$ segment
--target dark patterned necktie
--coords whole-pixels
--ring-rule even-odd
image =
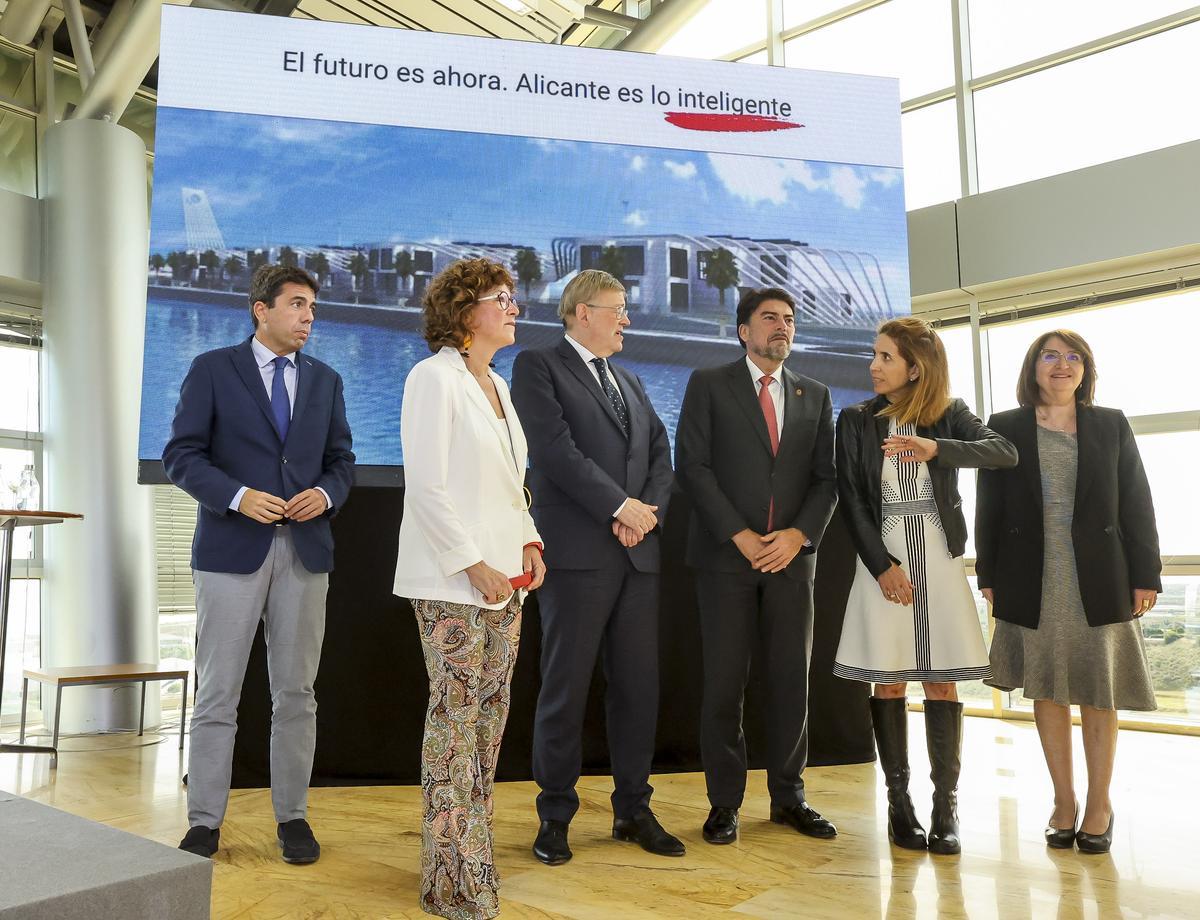
[[[604,359],[596,357],[590,362],[596,367],[602,389],[610,402],[627,437],[630,433],[630,424],[627,408],[621,396],[609,377]]]

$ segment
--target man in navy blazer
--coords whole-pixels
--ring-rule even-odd
[[[189,758],[189,830],[179,848],[204,856],[215,854],[228,799],[238,702],[248,657],[259,620],[264,621],[272,699],[271,768],[272,799],[283,860],[295,863],[315,862],[321,851],[306,820],[307,793],[315,747],[316,703],[313,689],[323,637],[328,574],[333,569],[333,544],[329,519],[346,501],[352,483],[354,459],[340,376],[327,365],[300,353],[311,332],[319,284],[305,271],[296,267],[269,264],[256,271],[248,291],[254,334],[241,344],[198,355],[185,378],[163,461],[169,479],[199,502],[192,558],[197,608],[196,693]]]
[[[522,351],[514,361],[512,397],[528,440],[533,517],[545,544],[546,579],[538,595],[542,629],[541,687],[535,716],[533,771],[541,790],[536,803],[541,823],[532,851],[540,861],[553,866],[571,859],[566,830],[580,803],[575,788],[581,769],[582,730],[588,692],[597,656],[603,650],[609,749],[614,781],[614,838],[636,842],[652,854],[683,856],[684,845],[660,826],[649,807],[652,789],[648,781],[655,744],[658,690],[658,645],[659,535],[673,479],[667,433],[636,376],[607,359],[623,348],[623,333],[629,322],[623,285],[607,272],[589,270],[580,273],[565,287],[558,309],[567,333],[556,346]]]

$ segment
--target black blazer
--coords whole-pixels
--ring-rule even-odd
[[[811,580],[815,569],[815,552],[837,502],[833,449],[832,403],[827,386],[783,367],[784,421],[777,455],[771,455],[769,434],[746,360],[742,358],[728,365],[695,371],[688,382],[676,433],[676,470],[680,483],[693,505],[686,560],[691,567],[728,572],[748,572],[752,569],[730,538],[745,528],[765,534],[770,503],[773,497],[775,529],[796,527],[811,541],[784,570],[795,580]]]
[[[1096,626],[1132,620],[1132,588],[1161,591],[1161,557],[1150,488],[1129,422],[1118,409],[1077,406],[1078,465],[1072,538],[1083,605],[1089,625]],[[988,424],[1011,439],[1019,449],[1022,463],[1014,470],[982,473],[979,481],[976,520],[977,573],[979,587],[994,590],[993,615],[998,619],[1037,629],[1040,613],[1044,550],[1042,490],[1034,408],[1027,407],[997,413]]]
[[[513,364],[511,395],[528,442],[533,519],[545,544],[544,558],[549,570],[623,568],[629,562],[642,572],[659,572],[661,525],[633,548],[624,548],[612,532],[613,514],[628,496],[658,507],[658,521],[665,520],[673,479],[667,432],[649,400],[639,377],[609,360],[608,365],[625,402],[630,420],[630,434],[627,438],[613,407],[578,352],[564,339],[554,346],[520,351]]]
[[[882,490],[883,442],[888,432],[889,418],[878,414],[888,405],[886,398],[881,395],[841,411],[837,426],[838,489],[842,512],[857,551],[871,575],[877,578],[898,561],[887,552],[882,535]],[[964,553],[967,533],[957,485],[958,468],[1005,468],[1017,466],[1018,451],[1010,441],[984,426],[961,399],[955,398],[934,426],[917,428],[918,436],[938,441],[938,453],[928,464],[936,505],[951,555],[957,558]]]

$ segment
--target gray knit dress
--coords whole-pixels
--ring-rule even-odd
[[[1074,508],[1078,454],[1075,434],[1051,431],[1038,425],[1037,436],[1043,499],[1044,537],[1044,561],[1039,625],[1035,630],[997,619],[990,655],[992,675],[986,684],[1006,691],[1022,687],[1025,698],[1051,701],[1064,705],[1085,705],[1099,709],[1149,711],[1157,708],[1146,657],[1139,620],[1091,627],[1086,619],[1078,582],[1071,531]]]

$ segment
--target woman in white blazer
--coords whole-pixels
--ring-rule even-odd
[[[526,441],[504,381],[489,368],[496,351],[514,343],[517,310],[513,278],[504,266],[484,259],[458,260],[433,279],[424,296],[425,338],[434,354],[416,365],[406,379],[400,418],[406,488],[393,593],[410,599],[417,618],[431,686],[422,754],[423,818],[421,908],[446,918],[490,918],[498,914],[498,884],[492,850],[492,793],[495,768],[510,701],[510,682],[517,654],[523,594],[541,585],[546,570],[524,485]]]

